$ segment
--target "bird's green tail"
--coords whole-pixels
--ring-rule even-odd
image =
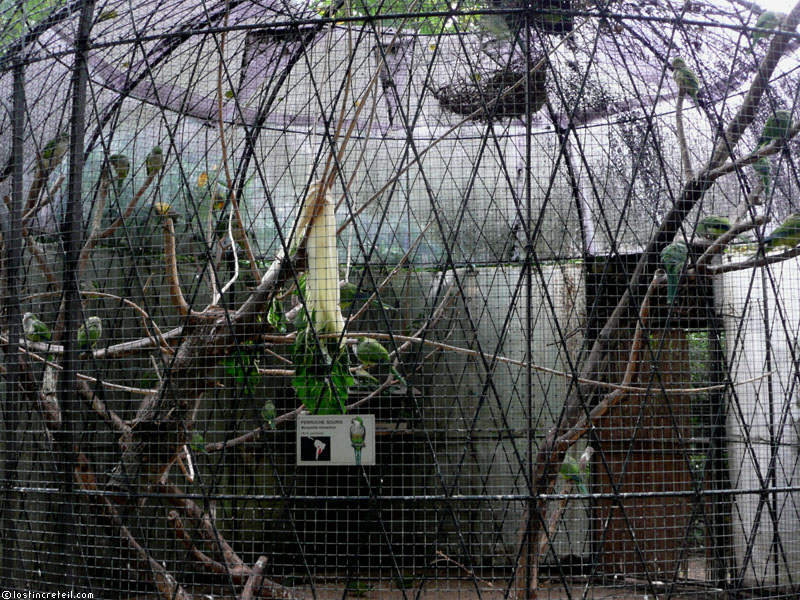
[[[672,272],[667,272],[668,296],[668,302],[670,306],[673,303],[677,294],[678,288],[678,273]]]

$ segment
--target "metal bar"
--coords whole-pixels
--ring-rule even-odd
[[[82,554],[72,549],[76,542],[75,533],[76,524],[75,513],[76,501],[73,473],[76,462],[75,447],[77,440],[77,427],[80,404],[77,383],[78,360],[77,331],[81,321],[81,303],[79,279],[79,259],[82,241],[82,209],[81,205],[84,161],[83,154],[88,73],[87,60],[89,36],[94,9],[94,0],[85,0],[81,6],[71,80],[70,143],[66,209],[62,232],[63,258],[62,284],[64,325],[62,368],[58,383],[58,394],[61,405],[63,424],[62,429],[57,438],[58,466],[60,470],[59,492],[62,496],[58,550],[58,555],[67,585],[74,588],[78,569],[71,563]]]
[[[3,475],[2,483],[3,493],[1,502],[3,551],[2,558],[2,580],[5,588],[10,588],[16,584],[16,563],[14,556],[17,551],[16,521],[14,517],[14,499],[19,458],[17,432],[17,421],[23,413],[20,385],[20,370],[18,341],[22,332],[20,304],[20,270],[22,247],[22,232],[21,219],[23,196],[24,131],[25,117],[25,69],[22,51],[16,54],[13,72],[13,93],[11,123],[12,130],[11,138],[12,191],[10,201],[10,209],[1,221],[6,264],[5,296],[2,300],[6,311],[9,342],[6,348],[5,363],[7,378],[3,406]]]

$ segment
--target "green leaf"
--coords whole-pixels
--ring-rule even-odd
[[[270,305],[267,317],[268,322],[277,332],[284,333],[287,331],[287,324],[282,305],[279,300],[273,299]]]

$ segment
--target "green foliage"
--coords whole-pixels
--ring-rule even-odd
[[[56,9],[65,4],[64,0],[28,0],[21,3],[17,0],[1,0],[0,5],[0,46],[6,46],[18,39],[37,24],[41,22]]]
[[[237,388],[242,389],[242,392],[245,397],[253,397],[261,380],[261,376],[258,371],[258,358],[252,341],[248,341],[240,348],[222,360],[221,363],[225,368],[226,374],[233,379]]]
[[[279,333],[285,333],[287,330],[287,323],[284,311],[282,305],[278,299],[273,299],[269,306],[267,317],[267,322]]]
[[[299,328],[293,349],[293,355],[295,367],[295,376],[292,383],[300,401],[311,414],[344,414],[350,387],[355,383],[349,371],[349,360],[346,348],[338,348],[338,340],[326,341],[316,339],[308,326]],[[298,318],[298,322],[304,325],[305,319]]]

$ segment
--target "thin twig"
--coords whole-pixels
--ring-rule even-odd
[[[436,555],[440,558],[432,560],[430,564],[434,565],[441,562],[450,563],[462,570],[466,574],[478,581],[495,590],[502,591],[490,582],[478,576],[473,570],[469,569],[461,563],[444,554],[441,550],[437,550]]]

